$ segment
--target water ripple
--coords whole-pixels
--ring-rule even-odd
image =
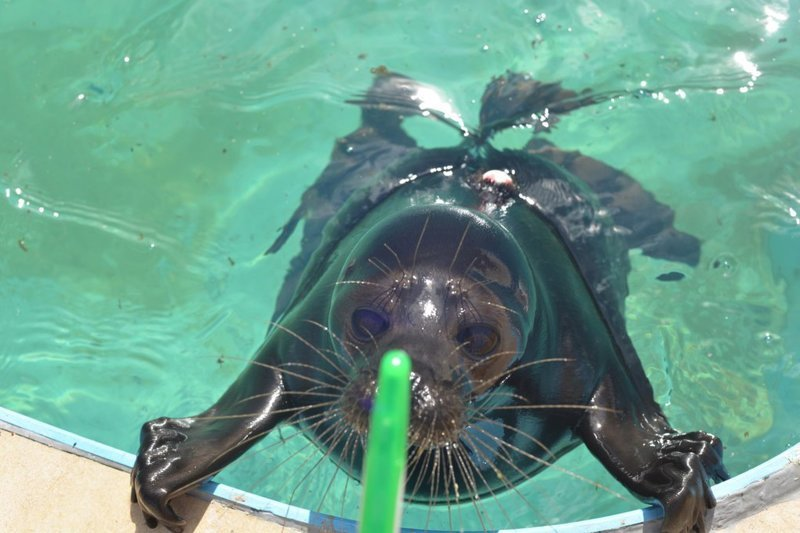
[[[800,237],[800,182],[797,177],[786,175],[764,188],[755,184],[747,185],[746,191],[759,200],[758,220],[761,228],[771,233],[791,235]]]
[[[0,189],[9,206],[56,221],[62,221],[88,227],[131,242],[140,243],[144,242],[151,248],[159,247],[167,249],[178,247],[178,240],[158,232],[155,228],[139,222],[132,222],[105,209],[99,209],[87,204],[52,199],[43,194],[33,192],[8,182],[6,178],[0,176]]]

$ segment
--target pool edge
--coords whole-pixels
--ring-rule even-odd
[[[767,461],[725,482],[714,486],[713,491],[718,501],[713,523],[715,529],[732,527],[740,520],[759,512],[766,502],[774,503],[796,498],[800,499],[800,443]],[[135,459],[134,455],[80,436],[7,409],[0,406],[0,428],[54,448],[83,457],[121,471],[129,472]],[[207,482],[195,494],[201,498],[218,500],[224,504],[279,523],[309,524],[313,526],[334,522],[345,531],[355,530],[352,522],[318,514],[213,482]],[[656,528],[662,512],[656,506],[593,519],[552,526],[502,530],[507,533],[540,533],[547,532],[578,533],[597,531],[626,531]]]

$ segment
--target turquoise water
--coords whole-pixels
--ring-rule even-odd
[[[800,410],[800,149],[800,112],[794,101],[800,90],[800,3],[706,0],[684,10],[656,2],[505,2],[487,9],[487,2],[336,2],[282,2],[5,2],[0,5],[0,303],[0,405],[128,451],[136,451],[140,423],[157,415],[186,416],[208,407],[238,374],[263,337],[283,272],[299,244],[295,237],[276,257],[262,255],[304,190],[326,164],[334,139],[355,129],[359,112],[343,102],[370,85],[370,68],[382,65],[443,88],[471,124],[476,122],[479,98],[490,77],[512,68],[580,90],[662,90],[657,98],[628,98],[578,111],[560,121],[549,138],[564,149],[576,149],[625,170],[676,210],[678,227],[703,239],[702,263],[694,270],[633,254],[627,315],[631,333],[666,412],[678,429],[708,429],[724,439],[729,471],[742,472],[800,440],[795,414]],[[220,481],[309,508],[355,517],[358,487],[333,471],[319,452],[286,429],[218,477]],[[622,498],[552,468],[511,494],[485,504],[487,527],[517,527],[585,518],[638,506],[581,448],[558,464],[626,496]],[[469,506],[451,513],[412,508],[407,524],[481,528]],[[418,122],[410,127],[428,145],[454,141],[442,126]],[[655,281],[656,276],[675,269],[688,275],[678,284]],[[526,134],[512,131],[499,140],[505,146],[522,146]]]

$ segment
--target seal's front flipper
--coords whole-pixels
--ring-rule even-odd
[[[131,475],[132,500],[140,505],[148,526],[153,527],[160,523],[174,531],[181,531],[185,523],[172,509],[170,501],[189,491],[236,459],[283,418],[281,409],[282,387],[278,372],[258,366],[251,366],[228,390],[214,406],[197,417],[174,419],[164,417],[145,423],[141,430],[140,447]]]
[[[590,450],[619,481],[642,499],[659,501],[664,510],[663,531],[707,531],[711,524],[707,519],[709,512],[717,503],[709,486],[709,478],[721,482],[729,477],[722,462],[722,443],[718,438],[704,432],[678,433],[672,428],[655,404],[643,399],[623,383],[614,382],[607,376],[592,398],[592,404],[600,409],[587,411],[576,431]]]
[[[675,213],[670,207],[659,202],[632,177],[620,170],[575,151],[563,151],[544,139],[534,138],[526,145],[525,150],[538,156],[548,159],[582,180],[597,196],[602,207],[608,210],[627,248],[641,248],[644,255],[679,262],[692,266],[698,265],[700,254],[700,242],[696,237],[673,228]]]

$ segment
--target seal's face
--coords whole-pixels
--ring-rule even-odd
[[[438,205],[415,208],[368,231],[350,254],[334,291],[329,317],[330,341],[353,362],[348,384],[344,388],[339,407],[344,422],[362,436],[367,431],[379,360],[386,351],[397,348],[405,350],[412,359],[412,405],[409,436],[411,446],[423,451],[458,443],[470,421],[478,398],[507,377],[509,367],[523,355],[536,301],[526,260],[512,238],[494,222],[480,214],[452,206]]]

